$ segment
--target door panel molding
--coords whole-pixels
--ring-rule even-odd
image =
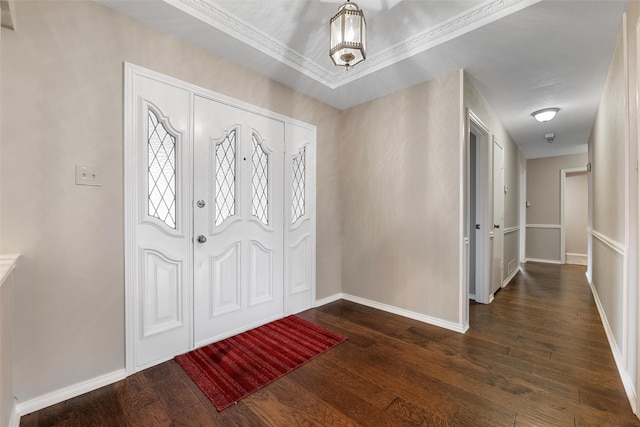
[[[141,258],[145,267],[142,273],[142,293],[149,297],[144,299],[145,304],[141,307],[142,311],[141,335],[145,338],[183,326],[183,316],[181,308],[181,299],[183,283],[182,278],[183,261],[179,259],[172,259],[153,249],[141,249]]]
[[[241,309],[240,279],[241,263],[242,243],[239,240],[227,248],[227,250],[218,256],[209,256],[210,274],[208,291],[209,307],[209,319],[232,312],[236,311]]]

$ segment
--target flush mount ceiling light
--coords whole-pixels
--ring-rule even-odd
[[[347,70],[366,59],[366,22],[362,10],[355,4],[348,1],[341,5],[336,15],[330,19],[330,57],[336,66],[344,66]]]
[[[545,109],[539,110],[533,113],[532,114],[532,115],[537,121],[542,122],[547,122],[553,119],[559,111],[561,109],[557,108],[549,108]]]

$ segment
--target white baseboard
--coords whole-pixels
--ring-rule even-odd
[[[567,253],[569,252],[565,253],[565,263],[567,264],[582,265],[587,265],[588,263],[588,255],[586,254],[572,253]]]
[[[476,297],[476,295],[474,294],[469,294],[469,299],[475,301]]]
[[[637,402],[636,391],[634,387],[632,379],[628,372],[625,368],[622,355],[619,349],[602,305],[595,287],[589,277],[587,277],[603,326],[611,349],[614,357],[615,362],[631,407],[634,414],[637,414]]]
[[[530,262],[535,262],[553,264],[561,264],[561,261],[559,260],[542,259],[534,258],[528,258],[527,257],[526,262],[532,261]]]
[[[75,397],[121,380],[126,378],[126,371],[122,369],[66,387],[46,394],[42,396],[16,404],[16,411],[19,416],[23,416]]]
[[[343,294],[343,299],[352,302],[398,315],[432,325],[440,327],[460,333],[464,333],[468,330],[469,326],[456,323],[418,313],[408,310],[385,304],[359,297],[347,294]]]
[[[517,274],[520,270],[521,269],[517,268],[503,281],[502,288],[506,287],[509,283]]]
[[[468,325],[462,325],[425,315],[382,303],[351,295],[342,293],[338,293],[333,295],[316,301],[314,306],[317,307],[343,299],[352,302],[391,313],[423,322],[429,324],[451,330],[456,332],[465,333],[469,327]]]
[[[20,423],[20,418],[21,418],[17,411],[15,404],[14,403],[12,410],[11,416],[9,422],[8,427],[19,427]]]
[[[336,294],[317,300],[316,301],[313,306],[314,307],[318,307],[343,299],[343,294],[341,293],[336,293]]]

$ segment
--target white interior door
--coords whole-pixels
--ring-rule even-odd
[[[133,278],[132,291],[138,301],[133,306],[133,334],[135,338],[133,362],[137,370],[159,363],[189,349],[191,344],[190,327],[190,296],[192,255],[191,246],[191,204],[190,93],[184,89],[149,78],[139,77],[134,83],[132,104],[134,149],[129,152],[129,160],[133,163],[135,172],[128,176],[128,184],[134,189],[134,196],[128,207],[131,216],[127,224],[136,231],[130,254],[136,261],[127,266],[134,271],[128,271]]]
[[[493,293],[499,289],[502,285],[504,264],[503,257],[504,259],[504,154],[503,149],[494,139],[493,148],[493,223],[492,254],[491,283],[492,281],[491,292]]]
[[[284,153],[284,123],[196,95],[194,105],[194,232],[194,329],[196,347],[215,341],[283,316],[284,262],[284,199],[283,195]]]

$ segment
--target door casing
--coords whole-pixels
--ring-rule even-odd
[[[465,246],[470,242],[470,233],[476,233],[476,265],[476,301],[485,304],[490,302],[491,258],[490,238],[489,234],[493,229],[491,200],[491,158],[492,144],[490,130],[471,109],[467,109],[465,135],[466,170],[465,189]],[[468,222],[471,216],[469,211],[471,204],[469,187],[471,183],[470,174],[471,168],[470,164],[472,160],[470,154],[471,134],[472,132],[476,137],[476,221],[480,226],[479,230],[471,229]],[[468,325],[469,287],[469,259],[464,264],[465,288],[461,294],[464,299],[462,303],[465,308],[463,323]]]
[[[491,287],[490,291],[492,299],[495,292],[501,288],[503,284],[504,266],[504,170],[504,149],[495,138],[493,138],[492,179],[493,186],[492,203],[492,230],[490,234],[491,242]]]

